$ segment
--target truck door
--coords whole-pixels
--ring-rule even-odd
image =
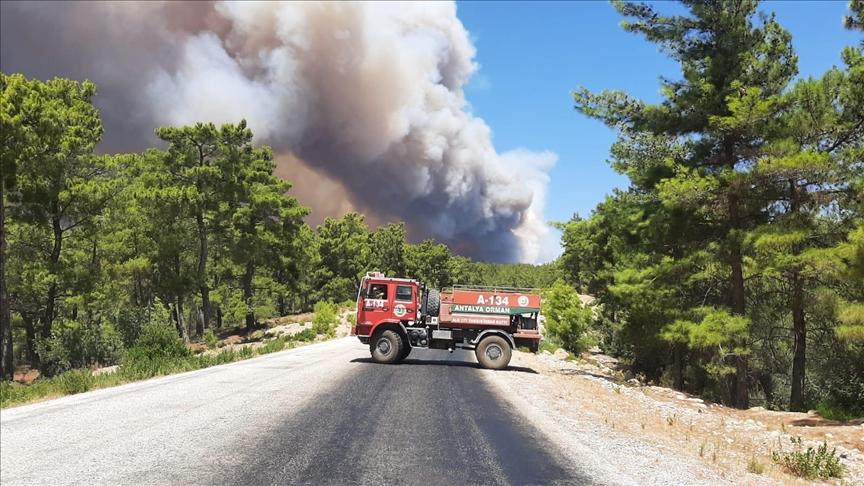
[[[412,321],[417,319],[417,311],[415,301],[414,289],[412,285],[404,284],[396,284],[395,287],[393,313],[395,317],[401,320],[410,320]]]
[[[373,325],[391,316],[392,308],[392,293],[390,286],[387,282],[382,282],[368,281],[366,291],[366,296],[363,303],[366,320]]]

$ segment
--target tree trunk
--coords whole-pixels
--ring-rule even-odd
[[[287,312],[286,306],[285,295],[282,293],[279,294],[277,305],[278,303],[278,310],[280,317],[286,315],[286,310]]]
[[[244,303],[246,304],[247,308],[245,319],[246,328],[252,330],[255,325],[255,319],[253,307],[253,286],[252,288],[255,266],[251,263],[247,263],[245,273],[243,279],[243,287]]]
[[[198,228],[199,242],[199,258],[198,263],[197,274],[202,303],[203,320],[198,320],[196,327],[196,336],[202,336],[205,327],[209,327],[211,320],[211,304],[209,298],[209,288],[207,282],[206,267],[208,255],[208,237],[204,220],[203,213],[199,211],[196,216],[196,220]]]
[[[790,401],[790,410],[795,411],[803,411],[805,406],[804,401],[804,388],[806,357],[806,325],[804,305],[804,295],[803,280],[797,268],[792,274],[792,284],[791,309],[793,320],[793,332],[794,338]],[[789,179],[790,195],[790,212],[793,218],[797,219],[800,208],[799,193],[795,179]],[[794,251],[796,255],[800,253],[800,249],[795,247]]]
[[[28,313],[22,313],[23,322],[25,327],[26,337],[25,351],[27,360],[31,367],[38,368],[39,364],[39,360],[35,350],[36,330],[33,316]]]
[[[765,404],[767,409],[773,409],[774,401],[774,384],[773,379],[771,373],[767,372],[759,373],[758,380],[762,387],[765,397]]]
[[[793,320],[794,350],[792,368],[790,407],[791,411],[803,411],[805,407],[803,390],[804,388],[806,357],[806,325],[803,298],[803,287],[800,276],[796,272],[793,278],[793,293],[791,303],[791,308]]]
[[[55,316],[56,302],[58,291],[58,286],[56,281],[56,277],[58,273],[58,265],[62,249],[63,233],[60,219],[58,202],[54,201],[52,207],[54,214],[52,217],[52,227],[54,239],[53,247],[49,259],[49,270],[53,277],[52,282],[49,287],[41,331],[41,336],[46,339],[50,337]]]
[[[733,314],[745,316],[745,293],[743,273],[743,261],[740,244],[740,235],[734,234],[728,243],[731,245],[729,259],[731,270],[731,306]],[[736,371],[732,378],[732,399],[735,407],[743,409],[749,408],[748,365],[746,356],[737,353],[734,358]],[[739,202],[737,194],[730,192],[728,202],[730,233],[737,231],[740,227]],[[743,347],[744,343],[737,343]]]
[[[673,366],[673,377],[674,383],[673,385],[676,390],[683,390],[684,385],[683,378],[683,369],[682,348],[682,344],[674,344],[673,357],[674,361]]]
[[[216,325],[220,330],[223,324],[223,317],[222,313],[221,308],[222,307],[218,306],[216,308]]]
[[[185,342],[189,342],[189,336],[185,325],[183,319],[182,300],[179,295],[175,297],[175,309],[174,309],[177,328],[180,335]]]
[[[7,378],[11,379],[13,374],[13,341],[12,336],[10,303],[7,295],[6,280],[6,239],[5,216],[5,189],[2,179],[0,179],[0,379]]]

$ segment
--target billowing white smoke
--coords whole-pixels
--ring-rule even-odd
[[[475,69],[474,49],[452,3],[283,3],[265,2],[172,4],[80,3],[61,4],[2,4],[2,70],[37,76],[59,75],[91,78],[100,85],[108,147],[128,150],[153,142],[148,136],[158,124],[185,124],[203,120],[221,123],[247,119],[259,141],[272,145],[282,157],[296,159],[338,184],[353,207],[374,215],[376,220],[405,220],[413,238],[434,237],[471,256],[498,261],[534,261],[541,257],[541,242],[548,233],[542,217],[549,170],[555,162],[555,154],[523,151],[496,154],[488,125],[471,114],[462,91]],[[297,187],[305,184],[301,172],[285,174]]]

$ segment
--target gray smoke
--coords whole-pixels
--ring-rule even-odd
[[[98,101],[106,125],[105,150],[137,150],[153,144],[153,127],[164,124],[185,124],[203,120],[224,123],[247,119],[258,140],[273,146],[280,159],[280,174],[293,182],[302,201],[325,214],[353,208],[371,215],[373,221],[405,220],[413,239],[432,237],[447,243],[462,254],[493,261],[533,261],[546,258],[541,245],[548,232],[542,216],[549,171],[557,158],[552,153],[521,150],[500,154],[493,148],[489,126],[471,113],[462,91],[475,69],[473,46],[451,3],[276,3],[272,2],[118,3],[2,3],[2,70],[44,79],[56,75],[93,79],[101,89]]]

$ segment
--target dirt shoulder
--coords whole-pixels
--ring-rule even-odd
[[[774,450],[790,450],[792,437],[801,437],[804,445],[818,446],[824,441],[831,447],[836,447],[846,471],[841,484],[864,484],[864,424],[860,421],[843,424],[829,421],[808,414],[766,411],[761,409],[737,410],[712,404],[670,389],[620,382],[614,379],[610,370],[592,363],[566,361],[547,354],[535,355],[516,351],[511,364],[514,370],[502,372],[489,371],[484,374],[490,383],[537,427],[556,442],[572,461],[589,462],[583,466],[601,471],[606,479],[621,484],[814,484],[788,474],[772,461],[771,455]],[[758,475],[747,470],[762,469]]]

